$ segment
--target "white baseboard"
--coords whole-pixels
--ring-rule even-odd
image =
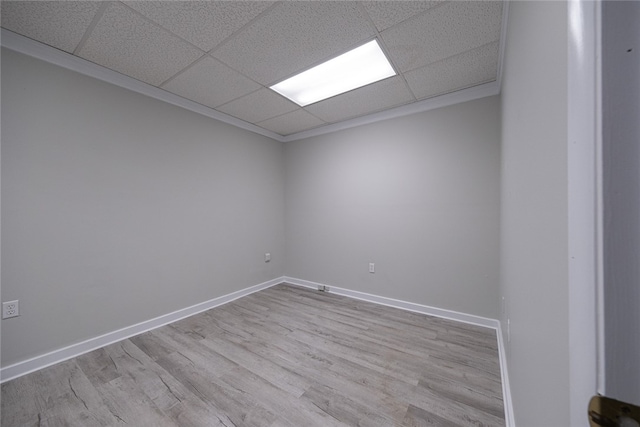
[[[505,417],[506,427],[515,427],[515,422],[511,397],[505,349],[501,327],[499,320],[423,305],[342,288],[285,276],[283,280],[287,283],[317,290],[319,286],[325,286],[329,288],[329,292],[361,300],[410,311],[489,328],[494,329],[497,335],[499,358],[501,373],[503,400],[505,411]]]
[[[378,304],[438,317],[490,328],[497,329],[499,324],[498,320],[429,306],[409,302],[347,289],[333,286],[285,276],[283,279],[286,283],[316,289],[320,286],[325,286],[329,287],[331,293],[337,294]]]
[[[83,354],[145,332],[227,303],[250,294],[270,287],[283,282],[285,278],[281,277],[225,295],[136,324],[89,339],[39,356],[4,367],[0,371],[0,383],[5,382]]]
[[[500,324],[498,320],[409,302],[375,295],[300,279],[285,276],[262,283],[167,314],[56,350],[0,369],[0,383],[8,381],[94,350],[120,341],[227,303],[250,294],[273,286],[282,283],[287,283],[317,290],[319,286],[328,286],[332,293],[378,304],[438,317],[489,328],[495,329],[497,334],[502,380],[506,427],[515,427],[504,343]]]
[[[507,364],[507,358],[502,330],[500,322],[498,322],[497,334],[499,357],[501,372],[501,377],[503,396],[503,402],[505,410],[505,415],[506,427],[515,427],[515,419],[513,409]]]

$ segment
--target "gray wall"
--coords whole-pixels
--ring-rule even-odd
[[[569,426],[568,269],[567,108],[567,4],[563,2],[510,2],[508,29],[502,92],[502,125],[501,295],[505,297],[506,305],[502,319],[506,339],[509,318],[511,340],[507,344],[509,371],[516,424],[520,427],[533,426]]]
[[[640,25],[640,2],[603,2],[603,136],[605,232],[604,246],[605,326],[606,395],[615,398],[640,405],[640,139]]]
[[[5,300],[20,299],[21,317],[2,321],[2,362],[3,366],[284,275],[284,219],[283,144],[14,52],[2,50],[2,295]],[[272,255],[272,263],[264,264],[263,257],[268,250]]]
[[[285,147],[286,167],[286,272],[287,276],[467,313],[494,318],[498,316],[498,259],[500,139],[499,130],[499,98],[493,97],[289,143]],[[376,264],[375,275],[367,272],[370,261]]]

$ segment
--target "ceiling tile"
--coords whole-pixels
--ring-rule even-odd
[[[382,37],[385,42],[393,62],[402,71],[409,71],[483,45],[498,40],[500,36],[500,27],[502,12],[502,3],[491,1],[452,1],[441,6],[434,8],[419,16],[382,32]]]
[[[267,88],[263,88],[244,97],[237,99],[217,108],[217,110],[241,119],[251,123],[255,123],[299,109],[299,106],[279,95]]]
[[[2,27],[17,33],[70,53],[74,51],[93,19],[100,6],[101,2],[73,1],[1,1]]]
[[[371,38],[376,34],[373,27],[356,2],[310,1],[295,1],[281,3],[257,20],[249,27],[239,33],[213,53],[213,56],[256,81],[267,86],[346,51]]]
[[[365,8],[379,31],[384,30],[413,16],[447,1],[448,0],[420,1],[396,1],[363,1],[362,4]]]
[[[377,112],[495,80],[498,68],[503,2],[489,0],[343,1],[46,1],[0,1],[2,27],[55,47],[237,118],[281,134],[287,135]],[[269,86],[378,37],[399,75],[316,103],[303,108],[270,90]]]
[[[80,51],[79,56],[153,85],[160,84],[203,55],[201,51],[163,29],[149,22],[127,7],[116,2],[110,4]]]
[[[401,77],[393,77],[381,81],[328,99],[308,106],[307,105],[306,110],[329,123],[360,116],[414,101],[413,97]]]
[[[274,3],[270,1],[127,1],[125,3],[159,24],[170,31],[206,51],[210,50],[261,13]]]
[[[311,114],[301,109],[261,122],[258,125],[264,128],[281,135],[288,135],[317,127],[325,123],[324,122]]]
[[[450,92],[496,80],[499,43],[494,42],[481,47],[406,73],[405,77],[411,89],[418,99],[422,99]]]
[[[206,56],[186,70],[162,86],[162,88],[191,100],[213,108],[257,90],[261,86],[216,60]]]

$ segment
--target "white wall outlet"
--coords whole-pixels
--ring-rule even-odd
[[[266,262],[270,262],[271,260],[271,254],[269,253],[265,253],[264,260]]]
[[[4,302],[2,305],[3,309],[2,314],[2,319],[5,319],[19,316],[19,302],[20,301],[16,300],[14,301]]]
[[[369,273],[375,273],[375,263],[369,263]]]

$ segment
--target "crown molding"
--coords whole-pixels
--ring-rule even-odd
[[[0,45],[6,48],[62,67],[150,97],[191,111],[245,130],[277,140],[282,141],[283,137],[280,135],[195,102],[169,92],[89,61],[2,28],[1,30]]]
[[[1,29],[0,44],[4,47],[68,69],[171,104],[257,134],[282,142],[295,141],[390,119],[414,114],[499,94],[501,89],[503,62],[506,40],[509,0],[503,2],[503,11],[496,81],[486,83],[387,110],[284,136],[220,112],[214,109],[192,101],[128,76],[7,30]]]
[[[506,47],[506,41],[508,25],[508,15],[510,2],[511,0],[504,0],[503,5],[501,27],[501,31],[500,35],[499,46],[497,70],[497,76],[496,80],[498,87],[498,94],[502,86],[503,67],[505,51]]]
[[[453,92],[383,111],[356,118],[333,124],[328,125],[282,137],[282,142],[289,142],[326,134],[363,125],[423,112],[452,105],[499,94],[500,92],[500,86],[497,81],[490,82]]]
[[[503,5],[496,80],[454,92],[438,96],[402,106],[333,124],[326,125],[313,129],[281,137],[282,142],[289,142],[326,134],[363,125],[431,110],[486,97],[500,94],[502,83],[503,65],[508,24],[508,15],[510,0],[504,0]]]

